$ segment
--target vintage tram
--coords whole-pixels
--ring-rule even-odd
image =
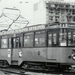
[[[75,29],[74,25],[64,24],[54,24],[52,25],[40,24],[38,25],[30,26],[22,29],[7,31],[0,32],[0,64],[1,66],[6,65],[16,65],[21,66],[25,68],[32,68],[49,69],[53,69],[53,68],[57,70],[57,69],[62,70],[62,69],[66,70],[67,69],[73,65],[75,65]]]

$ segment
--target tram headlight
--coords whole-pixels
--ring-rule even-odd
[[[75,61],[75,54],[72,54],[72,57]]]
[[[20,50],[19,55],[19,57],[22,57],[22,52]]]

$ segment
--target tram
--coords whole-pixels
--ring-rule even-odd
[[[38,24],[40,25],[36,25],[27,27],[20,29],[15,30],[7,31],[0,32],[0,65],[14,65],[21,66],[25,68],[33,68],[37,69],[35,68],[48,69],[53,69],[53,68],[57,70],[58,69],[60,70],[65,69],[63,70],[70,69],[68,68],[72,66],[70,65],[75,65],[75,26],[70,24],[55,24],[51,25],[45,24]]]

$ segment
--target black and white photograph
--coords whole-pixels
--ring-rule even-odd
[[[0,0],[0,75],[75,75],[75,0]]]

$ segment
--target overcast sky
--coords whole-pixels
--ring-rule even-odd
[[[21,14],[25,16],[27,19],[31,20],[31,18],[33,15],[33,4],[39,1],[40,0],[0,0],[0,15],[2,13],[2,9],[5,7],[12,7],[17,8],[21,10]],[[66,0],[64,1],[70,2],[74,2],[75,0]]]
[[[33,12],[33,4],[39,1],[40,0],[0,0],[0,15],[2,13],[2,9],[6,7],[12,7],[17,8],[21,10],[21,14],[27,18],[28,20],[32,20]],[[64,1],[70,2],[74,2],[74,0],[66,0]]]
[[[16,8],[20,10],[21,11],[21,15],[24,16],[28,21],[29,19],[29,21],[32,25],[33,21],[33,4],[40,1],[41,0],[0,0],[0,16],[3,11],[1,10],[6,7],[11,7],[9,8],[13,7],[11,8]],[[74,2],[75,0],[65,0],[63,1],[70,2]]]

